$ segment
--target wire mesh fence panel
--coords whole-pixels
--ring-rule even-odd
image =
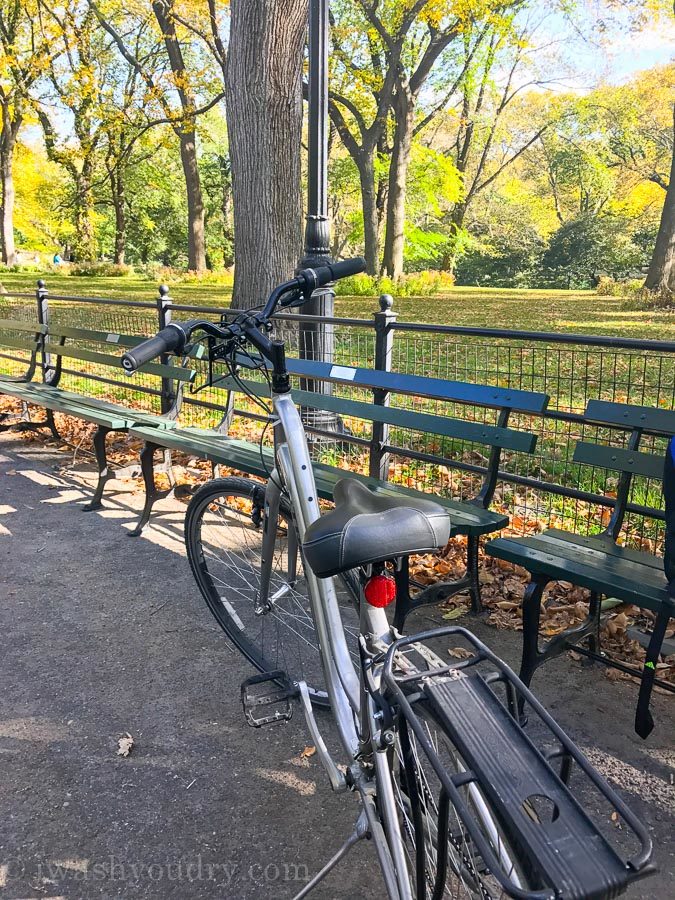
[[[453,328],[392,322],[388,336],[377,330],[376,320],[321,319],[285,314],[274,319],[271,336],[285,341],[287,356],[370,370],[382,359],[382,340],[390,349],[387,367],[395,373],[549,394],[551,400],[544,415],[511,411],[507,427],[537,435],[535,453],[502,450],[493,506],[509,515],[513,531],[526,532],[549,525],[588,534],[602,531],[611,516],[619,473],[574,462],[574,449],[579,439],[624,448],[630,433],[626,430],[596,425],[584,419],[586,404],[592,399],[672,409],[675,404],[675,344],[629,341]],[[366,415],[340,415],[322,407],[320,396],[302,410],[315,460],[368,473],[375,453],[384,454],[390,480],[419,490],[465,500],[475,497],[482,486],[492,445],[397,425],[384,428],[385,443],[377,448],[373,423]],[[231,394],[226,365],[202,359],[191,360],[196,373],[193,385],[185,387],[179,418],[180,426],[224,429],[232,437],[271,442],[269,401],[266,397],[250,398],[239,390]],[[88,298],[49,297],[49,322],[57,332],[59,326],[99,332],[99,336],[77,337],[76,346],[118,358],[122,351],[106,335],[152,336],[161,325],[160,305]],[[118,370],[99,362],[63,357],[62,388],[156,412],[166,408],[166,389],[177,384],[140,372],[130,381]],[[317,379],[293,378],[293,388],[369,404],[387,402],[391,407],[489,426],[500,425],[499,410],[476,404],[452,402],[428,394],[392,393],[386,396],[346,381],[331,383]],[[632,545],[661,549],[663,496],[659,480],[636,477],[632,485],[624,535]],[[1,295],[0,318],[32,322],[38,321],[38,302],[31,295]],[[217,322],[226,311],[213,306],[196,307],[172,303],[165,297],[171,317],[181,321],[200,316]],[[26,369],[29,353],[0,354],[0,373],[15,375]],[[252,359],[238,374],[265,394],[268,378]],[[660,454],[665,452],[665,439],[646,435],[643,449]]]
[[[73,298],[49,297],[49,327],[54,332],[50,342],[52,349],[58,344],[59,327],[77,329],[85,333],[74,336],[66,336],[64,348],[94,352],[109,357],[107,362],[80,359],[63,355],[62,360],[62,374],[58,385],[63,389],[157,414],[162,412],[162,383],[158,376],[142,372],[136,373],[133,378],[127,378],[119,362],[124,348],[119,342],[119,335],[146,337],[154,335],[158,329],[157,310],[150,305],[119,304],[83,301]],[[85,332],[96,332],[90,336]]]
[[[8,339],[8,345],[0,344],[0,375],[12,377],[22,377],[28,369],[31,359],[31,350],[9,345],[18,343],[25,344],[35,340],[36,334],[17,328],[12,328],[10,322],[38,324],[37,302],[35,296],[29,295],[5,293],[0,295],[0,320],[7,321],[7,325],[0,326],[1,335]]]
[[[611,506],[557,493],[545,488],[521,483],[521,479],[544,482],[611,501],[615,497],[618,474],[575,463],[573,459],[575,444],[581,439],[625,447],[630,432],[599,428],[581,419],[589,399],[670,408],[675,404],[675,353],[626,348],[618,341],[616,347],[559,345],[553,341],[539,343],[489,336],[420,335],[406,331],[396,334],[392,362],[393,371],[548,393],[550,397],[547,416],[512,414],[509,425],[535,433],[539,437],[535,454],[503,454],[500,467],[505,477],[494,498],[511,517],[512,529],[526,531],[541,523],[589,534],[602,530],[611,514]],[[446,477],[437,467],[417,467],[415,479],[423,489],[455,493],[458,483],[470,492],[475,488],[476,479]],[[663,533],[660,520],[629,513],[625,531],[631,543],[658,546]],[[631,503],[662,511],[661,484],[636,477],[632,488]],[[453,442],[451,447],[443,445],[443,454],[459,462],[470,463],[477,453],[475,446]],[[439,412],[439,402],[422,400],[414,405],[418,410]],[[508,484],[510,475],[517,479]]]

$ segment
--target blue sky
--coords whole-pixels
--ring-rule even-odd
[[[628,12],[610,8],[601,0],[588,0],[581,8],[577,6],[573,21],[558,12],[549,13],[542,25],[540,33],[552,40],[560,40],[558,54],[567,72],[566,82],[571,87],[582,90],[602,81],[615,84],[623,83],[635,73],[671,61],[675,54],[675,17],[668,12],[661,20],[646,24],[639,28],[632,28]]]

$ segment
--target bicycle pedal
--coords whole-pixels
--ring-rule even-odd
[[[247,722],[251,727],[259,727],[276,724],[291,719],[293,710],[291,700],[298,696],[298,688],[293,685],[285,672],[281,670],[260,674],[246,679],[241,686],[241,700]]]

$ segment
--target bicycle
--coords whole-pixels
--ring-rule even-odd
[[[239,314],[232,320],[175,322],[121,357],[128,374],[159,355],[190,352],[193,337],[207,342],[210,365],[224,363],[231,378],[240,379],[241,367],[257,370],[269,384],[276,464],[266,484],[243,478],[216,479],[197,490],[185,516],[189,563],[207,603],[224,631],[260,672],[242,684],[242,701],[248,723],[258,727],[286,721],[299,701],[318,755],[334,791],[356,794],[361,806],[353,834],[296,897],[306,897],[347,854],[357,840],[371,838],[389,900],[439,900],[446,897],[507,897],[541,900],[613,897],[652,871],[650,837],[643,826],[506,664],[465,628],[453,626],[402,637],[391,624],[386,612],[407,589],[407,565],[410,555],[437,551],[448,543],[449,525],[446,511],[432,501],[382,496],[347,476],[335,486],[335,508],[321,516],[308,444],[300,415],[292,399],[283,342],[269,338],[275,311],[303,305],[318,287],[363,270],[362,259],[305,270],[273,291],[263,309]],[[314,711],[329,706],[341,744],[340,756],[328,750]],[[458,660],[445,661],[434,646],[451,637],[466,645]],[[584,805],[573,792],[573,773],[584,778],[595,802]],[[623,852],[613,839],[619,819],[635,847]],[[605,819],[595,821],[587,806],[597,809],[598,798],[606,804]],[[528,712],[527,731],[520,710]],[[249,391],[256,403],[261,392]]]

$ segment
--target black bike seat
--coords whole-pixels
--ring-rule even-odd
[[[430,500],[377,494],[356,479],[344,478],[337,482],[334,489],[335,509],[319,518],[306,529],[303,545],[306,562],[318,577],[328,577],[353,568],[410,554],[433,551],[445,546],[449,538],[450,522],[446,511],[439,505]]]

